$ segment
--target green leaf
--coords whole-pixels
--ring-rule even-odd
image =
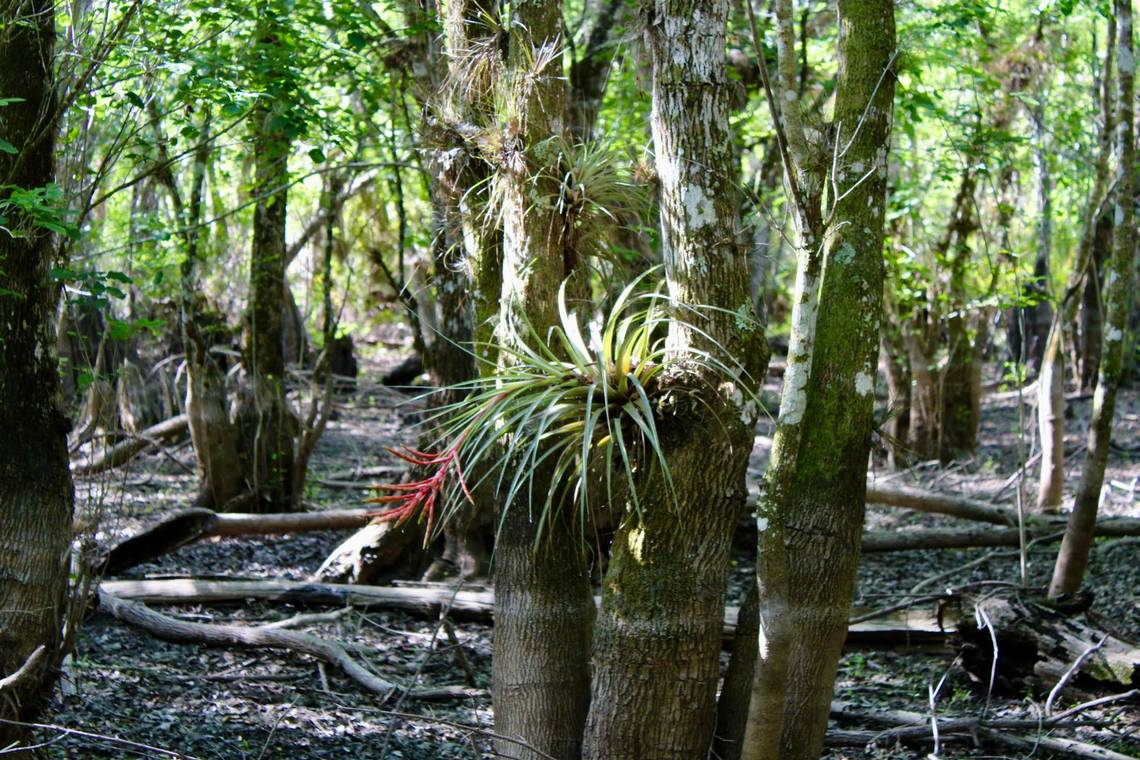
[[[14,155],[18,154],[18,149],[13,145],[0,137],[0,152],[2,152]]]
[[[319,148],[314,148],[308,151],[308,155],[312,161],[316,164],[324,163],[327,159],[325,153]]]

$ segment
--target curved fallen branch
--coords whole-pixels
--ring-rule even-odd
[[[277,648],[304,653],[336,666],[365,689],[381,695],[382,701],[387,699],[398,687],[367,670],[347,653],[339,644],[307,634],[288,630],[241,626],[198,623],[176,619],[151,610],[143,604],[124,600],[100,588],[98,595],[100,608],[122,621],[146,631],[157,637],[168,641],[198,643],[211,645]]]
[[[158,441],[165,441],[182,436],[189,430],[188,416],[183,414],[171,418],[130,436],[128,439],[114,445],[90,459],[74,462],[71,468],[73,475],[81,476],[97,474],[125,464]]]

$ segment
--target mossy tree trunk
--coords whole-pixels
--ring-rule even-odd
[[[834,176],[829,178],[838,200],[833,209],[800,209],[800,216],[823,219],[818,279],[812,276],[811,248],[802,252],[794,304],[815,307],[793,320],[793,333],[773,450],[757,510],[759,629],[752,641],[758,648],[742,758],[819,758],[838,664],[846,633],[862,532],[866,469],[870,443],[884,276],[883,229],[894,82],[895,39],[894,6],[890,0],[841,0],[839,4],[839,67],[833,122],[827,132],[834,145],[814,149],[823,155],[836,155]],[[794,165],[786,173],[816,174],[812,185],[822,187],[826,163],[797,147],[798,102],[784,96],[781,107]],[[790,2],[777,1],[780,89],[791,93],[796,61]],[[810,194],[800,192],[799,204],[809,202]],[[734,659],[748,656],[742,650],[734,651]]]
[[[1106,263],[1103,293],[1106,310],[1104,323],[1102,357],[1099,370],[1088,437],[1088,449],[1074,503],[1049,587],[1050,597],[1076,592],[1083,581],[1091,547],[1109,449],[1116,398],[1123,364],[1123,353],[1135,266],[1136,234],[1134,227],[1133,201],[1135,166],[1133,23],[1131,0],[1114,0],[1114,10],[1117,26],[1117,50],[1116,151],[1118,160],[1111,256]]]
[[[0,679],[17,671],[39,645],[47,652],[16,686],[0,695],[0,718],[7,720],[34,720],[54,680],[66,600],[73,500],[66,439],[69,423],[63,409],[55,350],[55,289],[49,274],[53,264],[52,235],[11,207],[0,235],[0,355],[0,425],[5,441],[0,452]],[[0,152],[0,202],[7,199],[13,187],[28,190],[44,187],[53,181],[53,153],[55,132],[53,66],[55,31],[54,4],[48,0],[21,0],[7,3],[0,18],[0,93],[13,100],[0,109],[0,135],[18,150],[15,154]],[[22,728],[0,723],[0,748],[22,739]]]
[[[692,758],[705,756],[712,741],[720,643],[731,536],[745,499],[744,478],[758,406],[750,401],[767,358],[762,332],[752,319],[747,258],[739,233],[735,156],[728,123],[730,109],[725,57],[725,31],[729,4],[723,0],[656,0],[650,11],[649,47],[653,68],[651,123],[660,188],[662,247],[670,296],[695,308],[714,307],[700,323],[715,343],[676,322],[671,327],[667,345],[678,360],[694,349],[741,359],[743,371],[736,378],[712,377],[701,371],[681,372],[665,381],[657,428],[675,488],[675,497],[655,469],[637,485],[641,514],[628,510],[612,543],[610,563],[604,579],[602,608],[595,631],[592,697],[583,753],[588,758]]]
[[[495,629],[492,688],[497,733],[526,742],[497,741],[499,755],[512,758],[579,757],[589,693],[589,653],[594,604],[582,539],[563,520],[555,519],[536,548],[536,522],[523,493],[514,502],[502,505],[494,559]],[[559,188],[552,165],[558,158],[550,147],[550,138],[564,131],[565,88],[562,69],[561,4],[558,0],[517,0],[510,5],[509,48],[505,76],[505,112],[499,116],[504,149],[496,182],[501,183],[503,234],[502,285],[498,337],[504,347],[518,346],[524,335],[524,319],[541,335],[557,321],[556,296],[562,280],[574,273],[557,233],[563,226],[555,206]],[[542,471],[533,473],[535,493],[543,493],[553,485]],[[499,361],[509,361],[509,354],[502,353]]]

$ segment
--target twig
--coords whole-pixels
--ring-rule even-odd
[[[1082,703],[1060,713],[1050,719],[1052,723],[1060,722],[1088,710],[1127,700],[1140,698],[1140,689],[1132,689],[1132,690],[1118,694],[1104,696],[1093,700]]]
[[[34,723],[0,718],[0,724],[43,730],[60,732],[64,735],[71,735],[101,742],[109,742],[127,748],[144,751],[156,755],[183,760],[197,760],[194,756],[141,743],[132,741],[119,737],[95,733],[53,724]],[[12,752],[23,754],[27,747],[18,747],[14,750],[0,749],[0,754],[8,754]]]
[[[42,658],[46,651],[46,646],[40,643],[28,656],[24,662],[16,671],[0,680],[0,694],[15,688],[37,665]]]
[[[1062,676],[1057,683],[1051,690],[1047,698],[1044,709],[1045,717],[1051,717],[1054,702],[1064,687],[1077,673],[1084,662],[1094,653],[1102,648],[1110,637],[1106,634],[1096,643],[1085,649],[1077,658],[1072,665]]]
[[[467,658],[461,642],[459,642],[455,634],[453,627],[448,620],[444,619],[443,624],[444,630],[454,650],[456,659],[464,673],[466,684],[471,687],[476,687],[476,680],[475,675]]]
[[[327,612],[298,614],[288,618],[259,625],[256,627],[263,630],[275,630],[298,627],[316,623],[334,622],[353,610],[350,606]]]

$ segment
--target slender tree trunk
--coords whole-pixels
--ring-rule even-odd
[[[1075,321],[1079,295],[1082,311],[1089,309],[1089,293],[1093,296],[1093,309],[1098,313],[1095,320],[1082,319],[1081,337],[1087,344],[1092,330],[1096,333],[1095,360],[1089,347],[1082,351],[1082,388],[1084,384],[1084,372],[1093,358],[1093,365],[1099,365],[1100,347],[1099,286],[1097,273],[1105,256],[1097,251],[1108,247],[1103,238],[1111,237],[1111,228],[1101,206],[1108,182],[1109,162],[1112,150],[1114,119],[1112,101],[1115,53],[1115,24],[1109,20],[1108,31],[1101,87],[1101,104],[1104,123],[1094,175],[1094,182],[1088,198],[1082,232],[1075,262],[1066,291],[1055,310],[1039,376],[1038,393],[1038,415],[1042,455],[1037,504],[1038,511],[1055,512],[1062,506],[1064,478],[1064,328]]]
[[[883,325],[884,334],[881,343],[881,360],[888,387],[888,418],[886,430],[888,436],[887,447],[888,464],[893,468],[901,468],[909,465],[910,459],[905,450],[905,441],[907,440],[911,405],[912,381],[909,360],[897,323]]]
[[[1057,559],[1049,589],[1050,597],[1076,592],[1083,581],[1093,537],[1109,448],[1116,397],[1123,361],[1124,334],[1130,309],[1131,289],[1134,274],[1136,245],[1133,209],[1134,175],[1135,171],[1134,116],[1133,21],[1131,0],[1115,0],[1114,9],[1117,25],[1118,94],[1116,106],[1116,146],[1119,163],[1111,257],[1107,263],[1103,290],[1106,312],[1102,357],[1094,400],[1088,440],[1088,449],[1073,508]]]
[[[903,339],[913,379],[906,442],[908,455],[918,461],[927,461],[937,456],[941,414],[940,395],[940,372],[933,355],[936,344],[938,320],[928,316],[926,320],[913,318],[903,325]]]
[[[640,515],[628,509],[613,541],[594,644],[594,680],[584,751],[587,758],[704,758],[712,742],[719,653],[718,630],[723,613],[731,536],[744,501],[744,476],[758,408],[747,400],[767,359],[762,333],[755,325],[741,329],[733,313],[751,315],[746,251],[738,238],[739,210],[734,182],[737,172],[729,127],[729,89],[724,58],[728,3],[723,0],[656,0],[648,29],[653,72],[652,129],[660,187],[662,246],[670,294],[681,303],[719,308],[701,323],[719,346],[675,322],[667,343],[678,358],[695,349],[741,358],[750,375],[734,379],[703,377],[676,378],[678,398],[688,392],[699,395],[703,403],[666,404],[657,428],[675,487],[675,504],[658,471],[639,485]]]
[[[248,386],[239,404],[247,480],[258,496],[259,508],[268,511],[290,511],[293,491],[294,428],[296,424],[286,399],[283,341],[285,293],[286,235],[289,141],[283,125],[288,116],[280,96],[273,101],[268,94],[261,98],[252,117],[254,127],[255,201],[250,262],[250,301],[246,344],[243,362]],[[279,15],[287,12],[277,0],[259,3],[258,39],[256,46],[270,72],[284,53],[278,49]]]
[[[506,741],[497,742],[497,752],[512,758],[538,758],[540,752],[559,759],[579,757],[589,693],[589,651],[594,605],[582,539],[563,519],[555,519],[540,547],[535,547],[536,527],[524,494],[503,506],[494,559],[495,611],[496,625],[492,677],[492,693],[498,734],[523,740],[534,750]],[[574,273],[557,233],[563,226],[556,210],[557,182],[545,168],[555,158],[543,149],[548,139],[564,129],[565,94],[561,61],[561,4],[556,0],[531,0],[512,3],[510,44],[506,73],[506,106],[510,116],[503,139],[516,155],[501,166],[503,237],[503,274],[498,336],[502,346],[517,346],[523,334],[521,320],[527,319],[540,335],[557,320],[556,295],[562,280]],[[548,471],[534,473],[536,494],[551,487]],[[504,352],[499,361],[510,361]]]
[[[209,110],[204,113],[200,135],[200,146],[193,155],[193,167],[188,204],[184,199],[181,189],[173,172],[157,101],[150,100],[149,113],[160,164],[164,167],[158,174],[158,180],[167,189],[185,250],[185,257],[181,266],[181,286],[179,294],[179,311],[183,348],[186,355],[187,379],[186,408],[199,478],[199,493],[197,501],[201,506],[219,509],[244,490],[238,451],[236,430],[229,420],[225,389],[225,375],[217,360],[208,353],[214,340],[210,330],[203,330],[199,323],[200,295],[199,278],[203,263],[201,245],[203,238],[199,226],[203,214],[205,182],[208,173],[211,118]]]
[[[1092,257],[1086,272],[1081,296],[1080,327],[1080,386],[1082,391],[1089,392],[1094,390],[1099,372],[1103,339],[1104,304],[1101,299],[1102,273],[1111,246],[1112,220],[1106,214],[1097,220],[1092,245]]]
[[[1038,385],[1038,421],[1042,457],[1037,502],[1036,507],[1039,512],[1059,512],[1062,503],[1064,482],[1064,369],[1063,332],[1061,324],[1055,321],[1050,332],[1042,362]]]
[[[894,7],[890,0],[851,0],[839,2],[839,71],[832,138],[836,143],[838,199],[825,218],[811,187],[822,185],[822,170],[793,190],[801,217],[826,219],[820,280],[810,272],[815,241],[809,237],[798,269],[791,348],[771,461],[757,509],[760,624],[753,690],[742,756],[751,760],[820,757],[833,686],[851,602],[862,527],[866,467],[870,444],[877,353],[879,349],[884,270],[882,254],[887,165],[894,84],[890,70],[895,58]],[[795,64],[790,2],[776,2],[781,86],[785,95],[793,88]],[[799,168],[821,166],[796,144],[804,139],[794,98],[785,97],[780,122],[788,132],[788,144]],[[805,224],[798,229],[804,244]],[[803,198],[813,198],[814,211]]]
[[[5,209],[5,229],[0,229],[0,270],[4,282],[0,297],[0,426],[6,443],[0,451],[0,678],[15,673],[41,644],[47,651],[13,689],[0,694],[0,718],[7,720],[34,720],[54,682],[66,600],[73,499],[66,440],[69,423],[63,410],[55,352],[55,289],[49,275],[52,265],[52,235],[14,209]],[[55,30],[54,4],[47,0],[22,0],[6,4],[0,24],[0,93],[13,100],[0,109],[0,134],[19,151],[14,156],[0,151],[0,205],[13,188],[42,188],[53,181],[54,118],[53,65]],[[0,723],[0,748],[22,739],[23,729]]]

